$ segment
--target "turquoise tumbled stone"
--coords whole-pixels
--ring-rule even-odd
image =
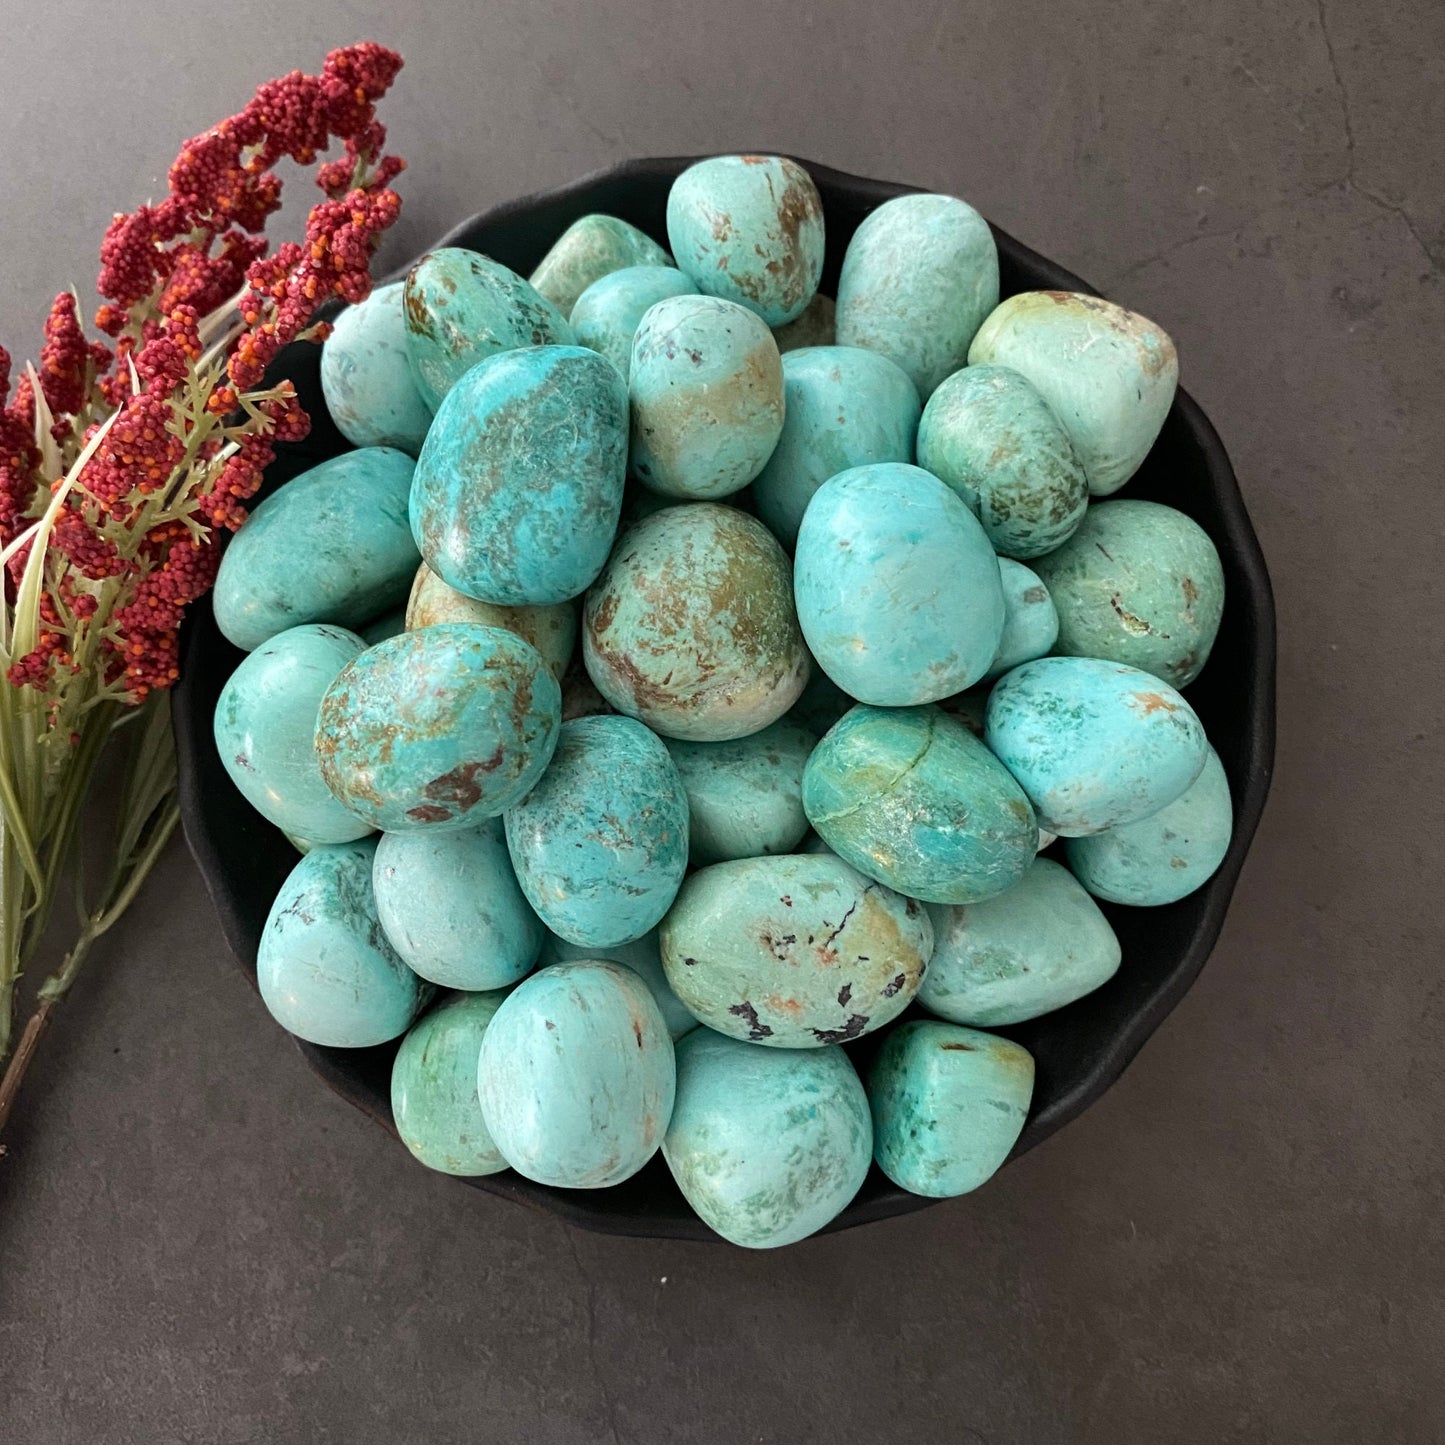
[[[854,1199],[867,1173],[873,1144],[868,1100],[852,1063],[841,1050],[760,1050],[701,1028],[677,1044],[677,1097],[662,1153],[684,1197],[706,1224],[728,1241],[747,1248],[772,1248],[794,1243],[823,1228]]]
[[[620,270],[636,268],[671,268],[672,262],[666,251],[641,230],[618,217],[596,213],[581,217],[564,231],[529,277],[530,284],[564,316],[570,316],[579,298],[597,281]]]
[[[1206,663],[1222,618],[1225,582],[1220,557],[1212,541],[1197,522],[1172,507],[1144,500],[1116,500],[1092,505],[1074,537],[1058,551],[1034,564],[1059,609],[1058,653],[1101,658],[1141,668],[1180,688],[1193,681]]]
[[[793,545],[806,507],[817,489],[831,477],[852,467],[881,462],[911,463],[921,407],[916,390],[906,374],[885,356],[855,347],[826,346],[793,350],[782,360],[786,416],[777,446],[753,485],[759,517],[787,547]]]
[[[354,629],[404,601],[419,558],[406,516],[414,469],[411,457],[393,448],[369,447],[346,452],[300,474],[256,507],[225,549],[214,589],[213,604],[218,628],[235,645],[249,651],[287,628],[310,622],[330,622]]]
[[[213,723],[217,750],[229,776],[247,801],[264,817],[285,832],[303,837],[311,844],[347,842],[372,830],[334,798],[323,778],[314,748],[318,711],[323,696],[343,667],[365,649],[362,640],[351,632],[321,624],[309,624],[278,634],[246,656],[226,683],[217,702]]]
[[[686,869],[688,850],[688,805],[678,772],[662,740],[637,721],[620,716],[590,716],[563,723],[555,756],[539,783],[505,815],[506,835],[518,881],[529,902],[551,930],[574,944],[608,946],[636,940],[656,926],[673,901]]]
[[[1027,560],[1054,550],[1074,532],[1084,514],[1089,495],[1087,479],[1066,430],[1043,397],[1022,374],[1004,366],[968,365],[945,379],[931,395],[918,429],[917,461],[956,491],[980,520],[999,554]]]
[[[615,963],[636,973],[648,987],[658,1007],[671,1038],[675,1041],[698,1026],[698,1021],[678,998],[667,981],[661,958],[658,932],[654,929],[641,938],[622,944],[603,947],[573,944],[548,931],[543,944],[538,966],[546,967],[555,963],[584,959],[598,959]]]
[[[953,1024],[920,1019],[900,1026],[885,1040],[866,1077],[874,1129],[874,1158],[891,1181],[912,1193],[933,1198],[961,1196],[985,1183],[1006,1160],[1025,1124],[1034,1086],[1034,1061],[1027,1051],[1012,1041]]]
[[[612,962],[588,960],[553,965],[524,980],[504,1001],[483,1036],[478,1067],[478,1091],[484,1122],[505,1160],[526,1178],[559,1187],[596,1188],[614,1185],[636,1173],[659,1148],[673,1110],[675,1079],[673,1046],[652,994],[637,974]]]
[[[1107,918],[1066,868],[1049,859],[1037,858],[1015,886],[985,901],[962,906],[930,905],[936,945],[917,1000],[926,1010],[950,1022],[989,1027],[1018,1023],[1051,1012],[1098,988],[1115,974],[1121,960],[1121,948]]]
[[[973,903],[1010,888],[1021,878],[1037,852],[1038,830],[1032,808],[1017,782],[977,738],[940,708],[882,709],[859,704],[828,733],[810,756],[803,778],[803,804],[811,825],[834,852],[865,874],[913,898],[942,903]]]
[[[710,157],[687,168],[673,183],[667,201],[668,240],[677,263],[703,293],[742,305],[757,313],[770,326],[778,326],[798,318],[815,294],[822,271],[825,246],[823,209],[819,194],[806,169],[788,158],[748,154]]]
[[[460,993],[436,1005],[411,1026],[393,1061],[390,1085],[392,1116],[399,1135],[412,1155],[428,1167],[452,1175],[473,1177],[496,1173],[507,1167],[483,1121],[478,1094],[478,1066],[482,1037],[506,995],[506,990]]]
[[[835,300],[828,296],[818,292],[799,316],[792,321],[773,328],[774,334],[780,353],[806,347],[835,345]]]
[[[886,354],[908,373],[925,402],[943,379],[965,364],[970,344],[981,323],[999,303],[999,275],[997,251],[988,223],[963,200],[940,194],[911,194],[892,199],[871,212],[858,227],[846,250],[837,292],[836,337],[838,344],[863,347]]]
[[[431,422],[431,410],[417,389],[408,363],[402,282],[375,288],[366,299],[340,312],[321,350],[320,378],[327,409],[342,434],[356,446],[394,446],[414,456],[419,452]]]
[[[1180,796],[1202,770],[1208,749],[1200,721],[1180,694],[1158,678],[1137,669],[1097,659],[1050,656],[1020,665],[994,685],[987,704],[985,738],[988,746],[1021,784],[1045,830],[1068,837],[1092,834],[1149,816]]]
[[[1036,572],[1016,561],[1000,557],[999,567],[1005,606],[1004,624],[997,652],[984,679],[993,679],[1025,661],[1044,656],[1054,649],[1059,631],[1059,617],[1049,591]]]
[[[432,991],[397,955],[385,938],[378,919],[372,885],[375,839],[313,847],[295,866],[274,901],[257,950],[257,984],[263,1000],[274,1017],[292,1034],[317,1045],[356,1048],[378,1045],[402,1034]]]
[[[378,914],[389,941],[406,963],[420,976],[445,987],[475,991],[502,989],[524,977],[536,964],[545,931],[527,902],[515,878],[500,818],[490,818],[474,829],[445,833],[387,833],[377,847],[373,878]]]
[[[487,257],[462,248],[444,247],[426,254],[412,267],[403,285],[407,355],[416,387],[433,412],[461,376],[486,357],[514,348],[573,343],[573,331],[562,313],[520,276]]]
[[[404,633],[367,650],[348,664],[325,694],[318,715],[316,746],[326,784],[351,811],[378,828],[391,832],[464,829],[500,813],[531,790],[552,757],[560,724],[560,687],[535,649],[508,630],[453,622]]]
[[[633,340],[646,312],[657,303],[676,296],[697,294],[695,285],[681,272],[671,267],[657,265],[638,265],[614,271],[591,284],[579,297],[570,315],[577,343],[600,353],[615,365],[625,380],[629,378]]]
[[[663,964],[674,992],[700,1021],[728,1036],[780,1048],[805,1048],[843,1042],[881,1027],[900,1014],[916,993],[932,948],[932,926],[922,905],[862,876],[840,858],[827,854],[796,854],[723,862],[689,876],[659,931]]]
[[[1228,780],[1218,756],[1211,747],[1199,777],[1182,795],[1149,817],[1087,838],[1070,838],[1066,845],[1069,864],[1085,888],[1100,899],[1136,906],[1154,906],[1171,903],[1197,890],[1215,873],[1227,854],[1232,834],[1233,814]]]
[[[1170,409],[1178,379],[1177,353],[1169,336],[1153,322],[1112,302],[1078,293],[1042,291],[1013,295],[997,307],[979,329],[968,354],[969,365],[996,364],[1021,372],[1043,397],[1068,433],[1094,496],[1116,492],[1135,473],[1157,436]]]
[[[897,462],[852,468],[830,479],[812,496],[799,531],[795,553],[794,587],[799,621],[811,653],[831,678],[851,697],[881,706],[901,706],[935,701],[965,689],[985,675],[999,646],[1005,612],[998,561],[978,520],[952,491],[923,469]]]
[[[618,371],[596,352],[572,346],[541,346],[503,352],[480,363],[459,380],[440,407],[418,462],[410,498],[411,529],[428,567],[450,586],[480,600],[506,606],[557,604],[581,594],[605,564],[620,516],[627,457],[627,395]]]

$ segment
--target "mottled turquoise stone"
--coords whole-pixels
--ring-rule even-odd
[[[1101,911],[1067,869],[1050,859],[1037,858],[1014,887],[985,901],[962,906],[930,905],[936,944],[917,1001],[930,1012],[953,1023],[992,1027],[1025,1021],[1053,1011],[1098,988],[1116,973],[1121,957],[1119,941]]]
[[[1097,657],[1138,667],[1182,688],[1195,679],[1207,660],[1222,618],[1225,585],[1221,561],[1213,542],[1195,520],[1171,507],[1143,500],[1114,500],[1091,506],[1076,535],[1064,546],[1035,565],[1053,596],[1059,619],[1058,653],[1066,655]]]
[[[438,1004],[411,1026],[393,1061],[390,1092],[393,1121],[404,1144],[417,1160],[434,1170],[458,1176],[478,1176],[496,1173],[508,1167],[483,1122],[478,1094],[478,1063],[483,1035],[506,995],[506,990],[458,994]]]
[[[1037,852],[1038,830],[1032,808],[1019,785],[976,737],[939,708],[882,709],[860,704],[849,712],[819,744],[808,761],[803,780],[803,804],[811,825],[835,853],[865,874],[912,898],[941,903],[972,903],[1009,889],[1021,878]]]
[[[605,571],[586,597],[583,620],[583,652],[588,674],[604,698],[621,713],[635,717],[665,737],[696,741],[719,741],[755,733],[783,715],[799,697],[808,676],[809,660],[794,608],[791,566],[783,549],[760,522],[727,505],[700,503],[666,508],[644,519],[620,539]]]
[[[313,848],[295,866],[274,901],[257,950],[257,984],[263,1000],[274,1017],[292,1034],[316,1045],[356,1048],[381,1044],[403,1033],[432,991],[393,951],[379,923],[372,887],[372,869],[376,843],[370,838]]]
[[[314,748],[318,712],[323,695],[345,665],[365,649],[362,640],[351,632],[321,624],[308,624],[276,635],[245,657],[222,689],[213,720],[215,743],[226,771],[244,797],[260,814],[285,832],[303,837],[310,843],[341,843],[366,835],[371,827],[344,808],[325,785]]]
[[[378,844],[373,877],[378,914],[391,945],[415,973],[441,986],[472,991],[503,989],[525,976],[536,965],[544,934],[543,926],[526,901],[514,875],[501,820],[493,817],[475,828],[449,833],[387,833]]]
[[[751,155],[715,156],[692,165],[675,179],[667,200],[667,236],[678,265],[705,294],[719,297],[754,310],[770,326],[779,326],[798,318],[815,294],[822,272],[825,244],[822,200],[805,168],[786,157]]]
[[[777,1048],[810,1048],[847,1041],[879,1028],[899,1015],[917,991],[932,948],[932,926],[922,905],[866,878],[837,857],[827,854],[797,854],[719,863],[689,876],[659,931],[663,964],[674,992],[697,1018],[721,1034]]]
[[[644,725],[623,716],[592,716],[564,722],[553,761],[535,788],[505,814],[506,836],[518,880],[529,902],[551,930],[572,943],[605,947],[638,939],[655,927],[671,905],[686,870],[688,851],[688,805],[682,782],[664,743]]]
[[[782,360],[786,417],[777,446],[753,485],[759,517],[787,547],[793,546],[807,505],[821,485],[837,473],[862,465],[886,462],[912,463],[920,410],[917,392],[907,375],[885,356],[855,347],[826,346],[793,350]]]
[[[659,1011],[645,983],[633,971],[605,961],[579,961],[551,966],[527,978],[504,1000],[483,1037],[478,1068],[478,1091],[485,1124],[507,1162],[527,1178],[557,1187],[598,1188],[614,1185],[638,1172],[659,1148],[673,1110],[675,1083],[674,1049]]]
[[[441,405],[418,462],[410,498],[411,527],[426,564],[450,586],[478,600],[509,606],[561,603],[582,593],[603,567],[614,538],[621,509],[627,454],[627,394],[617,370],[595,352],[573,346],[543,346],[503,352],[482,362],[461,378]]]
[[[1097,659],[1049,657],[1022,664],[995,684],[987,706],[985,737],[988,746],[1018,780],[1033,805],[1041,827],[1065,837],[1093,834],[1150,816],[1180,796],[1202,770],[1208,749],[1201,723],[1182,696],[1162,680],[1137,669]]]
[[[1152,446],[1170,409],[1178,379],[1177,353],[1169,336],[1152,321],[1104,299],[1075,293],[1046,291],[1019,293],[1000,304],[979,329],[968,354],[969,365],[993,363],[1021,372],[1042,395],[1069,434],[1093,495],[1109,495],[1130,479]]]
[[[1233,814],[1228,780],[1218,756],[1211,747],[1199,778],[1176,800],[1144,819],[1086,838],[1071,838],[1066,845],[1069,864],[1088,892],[1109,901],[1136,906],[1155,906],[1171,903],[1197,890],[1217,871],[1228,850],[1232,834]]]
[[[629,378],[633,340],[646,312],[657,303],[676,296],[697,294],[695,286],[684,274],[674,268],[658,265],[638,265],[614,271],[591,284],[579,297],[571,313],[571,322],[578,344],[599,352],[615,365],[625,380]]]
[[[1005,613],[998,561],[978,520],[952,491],[923,469],[897,462],[850,468],[826,482],[810,501],[796,541],[794,587],[799,621],[811,653],[828,675],[851,697],[881,706],[902,706],[935,701],[967,688],[986,674],[999,645]]]
[[[570,316],[579,298],[599,280],[622,269],[673,267],[668,253],[645,233],[618,217],[594,213],[579,218],[565,230],[530,276],[530,284],[564,316]]]
[[[534,648],[507,630],[455,622],[401,634],[366,651],[349,663],[321,700],[315,743],[326,784],[347,807],[372,825],[390,832],[461,830],[500,813],[531,790],[552,757],[560,724],[560,687]]]
[[[601,947],[572,944],[549,931],[545,937],[539,961],[539,967],[581,959],[599,959],[615,963],[636,973],[651,991],[671,1038],[675,1041],[698,1026],[698,1021],[674,993],[666,978],[661,959],[658,931],[652,930],[641,938],[624,944]]]
[[[403,286],[407,353],[414,381],[425,402],[434,412],[461,376],[486,357],[515,348],[554,344],[571,345],[575,337],[563,313],[516,273],[483,255],[461,248],[440,248],[421,258],[410,271]]]
[[[933,1198],[958,1196],[980,1187],[1001,1167],[1022,1131],[1033,1094],[1034,1060],[1024,1048],[1008,1040],[953,1024],[922,1020],[903,1024],[886,1039],[866,1078],[873,1120],[875,1162],[893,1182],[912,1193]]]
[[[747,1248],[773,1248],[794,1243],[823,1228],[853,1200],[868,1172],[873,1136],[867,1098],[853,1065],[841,1050],[760,1050],[700,1028],[677,1045],[677,1098],[662,1154],[685,1198],[707,1225],[728,1241]]]
[[[965,364],[970,344],[981,323],[999,303],[998,254],[988,223],[965,201],[942,194],[911,194],[892,199],[871,212],[858,227],[845,253],[837,294],[836,337],[839,344],[863,347],[886,354],[908,373],[925,402],[943,379]]]
[[[989,680],[997,677],[1023,662],[1044,656],[1054,649],[1059,630],[1059,618],[1049,591],[1036,572],[1016,561],[1000,557],[999,567],[1005,606],[1004,624],[997,652],[984,679]]]
[[[346,452],[302,473],[258,505],[225,549],[212,600],[218,628],[235,645],[249,651],[285,629],[310,622],[330,622],[354,629],[404,601],[419,558],[406,515],[413,474],[413,459],[397,449],[374,447]]]
[[[802,313],[792,321],[773,328],[774,334],[780,353],[806,347],[835,345],[835,321],[836,305],[834,299],[819,292],[813,298]]]
[[[377,287],[363,302],[345,308],[336,319],[321,352],[320,378],[327,409],[342,434],[356,446],[390,446],[417,455],[431,423],[431,410],[416,388],[408,362],[402,282]]]
[[[918,429],[917,461],[955,490],[980,519],[997,553],[1025,560],[1049,553],[1076,530],[1088,504],[1088,482],[1067,432],[1046,401],[1022,374],[1004,366],[978,365],[963,368],[945,379],[931,395]]]
[[[634,336],[628,382],[631,410],[631,468],[647,487],[670,496],[716,500],[742,489],[758,475],[774,449],[785,421],[782,364],[771,331],[755,314],[728,301],[697,295],[672,297],[655,304],[644,316]]]

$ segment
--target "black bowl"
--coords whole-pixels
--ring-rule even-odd
[[[1142,909],[1102,905],[1123,945],[1123,965],[1111,982],[1063,1010],[1001,1031],[1030,1050],[1038,1066],[1031,1115],[1012,1154],[1021,1154],[1076,1117],[1108,1088],[1191,985],[1211,951],[1265,803],[1274,758],[1275,626],[1268,573],[1224,448],[1202,410],[1181,390],[1158,440],[1126,495],[1167,502],[1191,515],[1214,538],[1223,562],[1228,594],[1223,623],[1209,664],[1188,694],[1225,766],[1236,806],[1233,841],[1222,867],[1203,889],[1169,907]],[[193,609],[183,641],[182,678],[174,696],[184,828],[239,966],[252,978],[258,943],[271,903],[298,857],[282,835],[251,809],[230,782],[213,743],[212,713],[223,684],[243,656],[218,633],[208,600]],[[526,275],[568,223],[598,211],[621,216],[663,242],[669,185],[691,157],[630,161],[570,185],[495,207],[464,222],[438,243],[479,250]],[[717,1239],[688,1208],[660,1156],[627,1183],[609,1190],[560,1190],[532,1183],[511,1172],[465,1182],[602,1232],[651,1237]],[[389,1105],[389,1072],[396,1045],[350,1051],[298,1043],[309,1063],[326,1083],[394,1134]],[[291,376],[315,424],[306,443],[284,447],[267,475],[268,489],[348,446],[329,421],[319,387],[319,348],[298,344],[279,358],[272,377]],[[823,199],[829,248],[822,288],[832,295],[846,244],[861,220],[880,203],[917,188],[864,179],[808,164]],[[996,228],[1004,296],[1031,289],[1094,290]],[[917,1210],[933,1202],[899,1190],[874,1167],[855,1201],[828,1228],[839,1229]]]

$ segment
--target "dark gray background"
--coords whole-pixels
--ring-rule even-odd
[[[1214,961],[1108,1098],[978,1194],[913,1218],[768,1254],[589,1237],[430,1175],[315,1082],[226,958],[196,873],[178,845],[111,947],[95,958],[35,1072],[0,1177],[0,1438],[13,1442],[710,1442],[1435,1441],[1445,1434],[1441,1313],[1441,602],[1445,176],[1445,10],[1430,0],[963,4],[525,0],[108,5],[2,0],[0,15],[0,337],[24,354],[56,288],[89,285],[108,215],[159,191],[177,142],[243,102],[255,82],[367,35],[401,47],[409,61],[384,115],[411,167],[390,260],[416,250],[466,212],[630,155],[764,147],[963,194],[1011,232],[1163,323],[1179,342],[1185,379],[1229,444],[1276,582],[1280,608],[1280,759],[1273,799]]]

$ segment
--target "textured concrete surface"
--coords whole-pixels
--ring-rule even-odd
[[[679,0],[503,0],[396,7],[369,0],[207,6],[0,2],[0,336],[23,347],[56,287],[88,284],[108,214],[155,191],[177,141],[241,101],[254,82],[368,34],[402,47],[409,60],[387,118],[412,165],[394,257],[415,248],[468,210],[629,155],[771,145],[838,166],[959,191],[1024,239],[1159,319],[1179,341],[1185,378],[1229,443],[1275,576],[1281,622],[1281,754],[1273,800],[1218,952],[1197,987],[1104,1102],[970,1200],[772,1256],[587,1237],[424,1173],[313,1080],[223,955],[198,878],[179,848],[81,987],[36,1072],[0,1178],[0,1437],[17,1445],[502,1440],[549,1442],[1430,1442],[1445,1437],[1441,1105],[1441,596],[1445,198],[1445,10],[1427,1],[1164,4],[740,3],[700,10]]]

